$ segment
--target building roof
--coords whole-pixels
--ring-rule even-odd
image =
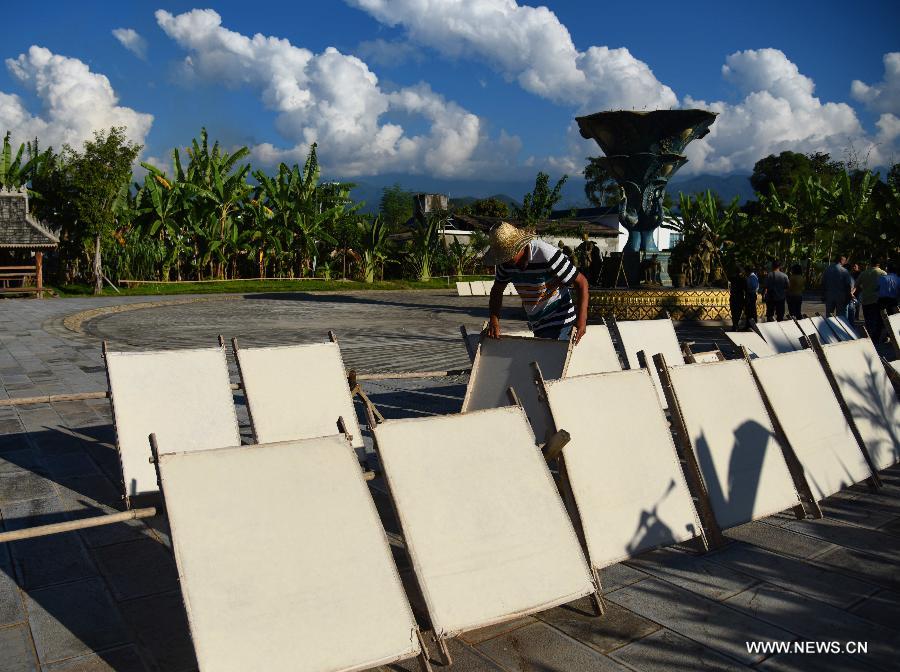
[[[25,249],[30,250],[56,248],[60,240],[46,226],[34,220],[28,212],[27,191],[24,187],[16,190],[0,188],[0,249]]]

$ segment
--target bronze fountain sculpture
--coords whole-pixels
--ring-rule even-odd
[[[602,112],[576,118],[582,137],[596,141],[606,155],[599,161],[625,192],[620,208],[619,222],[630,232],[625,248],[626,252],[654,252],[658,250],[652,235],[662,223],[662,203],[668,181],[687,161],[682,152],[691,141],[705,136],[718,115],[704,110],[689,109],[685,110],[658,110],[646,112],[616,111]]]
[[[576,118],[582,137],[596,141],[606,155],[597,161],[621,188],[618,217],[620,223],[630,234],[621,254],[619,268],[609,287],[618,285],[621,272],[629,289],[596,289],[591,291],[590,308],[592,317],[614,316],[620,319],[646,319],[670,315],[676,319],[727,319],[729,312],[727,291],[715,288],[681,289],[661,286],[659,273],[661,259],[668,259],[668,253],[658,251],[653,232],[663,223],[663,200],[668,181],[688,161],[683,152],[689,143],[708,134],[717,114],[709,111],[693,109],[642,112],[624,111],[601,112]]]

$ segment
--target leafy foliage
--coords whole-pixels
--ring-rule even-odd
[[[551,190],[549,186],[549,175],[543,172],[539,172],[536,178],[533,191],[524,195],[522,207],[517,209],[516,216],[527,225],[533,225],[542,219],[549,219],[554,207],[561,199],[561,190],[567,180],[568,176],[564,174]]]

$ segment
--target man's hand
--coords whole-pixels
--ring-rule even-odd
[[[586,332],[586,321],[577,320],[574,327],[575,331],[574,344],[577,345],[583,337]]]
[[[588,317],[589,295],[589,285],[584,275],[579,272],[576,276],[573,284],[576,290],[576,319],[575,323],[576,335],[574,341],[576,345],[580,342],[586,331],[586,325]]]
[[[490,338],[499,338],[501,333],[499,321],[499,318],[493,315],[489,319],[489,323],[487,329],[487,336]]]

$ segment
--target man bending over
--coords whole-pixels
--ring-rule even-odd
[[[483,263],[496,265],[495,281],[490,294],[488,336],[494,338],[501,336],[499,321],[505,287],[509,282],[513,283],[520,297],[527,316],[529,327],[536,337],[568,340],[574,327],[576,345],[586,333],[589,292],[588,281],[575,267],[561,249],[536,238],[530,232],[520,230],[505,221],[490,232],[490,246]],[[576,288],[576,305],[573,301],[571,289]]]

